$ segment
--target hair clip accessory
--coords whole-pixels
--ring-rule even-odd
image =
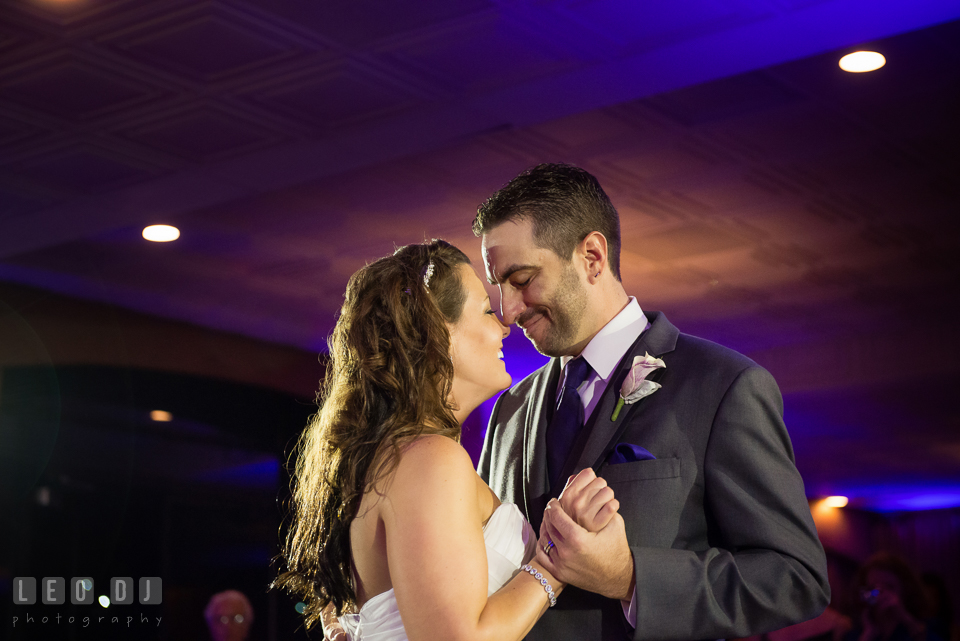
[[[429,282],[434,273],[435,267],[434,263],[431,259],[425,269],[423,277],[423,281],[425,288],[429,290]]]

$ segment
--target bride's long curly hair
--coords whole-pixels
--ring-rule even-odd
[[[304,613],[308,629],[319,622],[322,609],[332,602],[338,614],[357,603],[352,574],[350,528],[366,490],[396,467],[401,447],[423,433],[441,434],[459,441],[461,429],[449,400],[454,375],[447,324],[458,322],[467,296],[458,272],[459,265],[471,262],[463,252],[441,239],[427,243],[405,246],[354,273],[349,281],[339,319],[329,341],[329,362],[318,400],[320,407],[300,438],[292,488],[292,519],[282,554],[286,567],[273,584],[300,595],[306,604]]]

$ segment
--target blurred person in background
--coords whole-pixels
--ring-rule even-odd
[[[236,590],[227,590],[213,595],[205,608],[204,614],[212,641],[244,641],[248,636],[254,618],[252,606],[244,594]]]
[[[960,632],[954,625],[952,603],[944,578],[938,574],[930,572],[924,572],[920,578],[927,597],[929,608],[929,618],[927,622],[930,630],[944,641],[960,641]]]
[[[846,634],[845,641],[945,641],[936,635],[925,622],[927,611],[927,599],[919,577],[906,561],[891,553],[881,552],[868,559],[859,569],[855,584],[860,592],[860,608],[859,627]]]

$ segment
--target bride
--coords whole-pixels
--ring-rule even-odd
[[[286,569],[274,584],[302,596],[307,627],[321,623],[328,635],[345,633],[349,639],[522,639],[564,587],[540,562],[551,547],[545,535],[539,543],[517,506],[502,503],[476,473],[468,453],[459,444],[461,424],[478,405],[512,383],[502,360],[502,340],[510,332],[499,320],[466,255],[443,240],[408,246],[359,270],[349,281],[339,319],[329,342],[329,362],[319,409],[301,438],[293,494],[294,515],[283,552]],[[595,532],[614,518],[619,505],[601,480],[578,489],[580,502],[591,507],[580,523]]]

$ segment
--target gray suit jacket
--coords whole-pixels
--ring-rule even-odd
[[[569,586],[526,638],[531,639],[616,639],[673,640],[742,637],[773,630],[817,616],[830,601],[825,556],[817,535],[784,423],[781,393],[771,375],[748,358],[714,343],[680,333],[661,313],[647,313],[652,326],[640,336],[616,369],[608,387],[573,448],[561,479],[589,466],[608,482],[617,496],[635,563],[638,628],[630,630],[619,603]],[[479,474],[504,501],[516,503],[538,531],[549,493],[544,435],[552,414],[560,365],[556,358],[500,396],[492,414],[479,465]],[[635,355],[647,353],[663,359],[667,367],[649,376],[663,386],[653,394],[623,408],[616,422],[611,421],[620,388]],[[609,465],[609,454],[619,442],[639,445],[655,455],[657,459]]]

